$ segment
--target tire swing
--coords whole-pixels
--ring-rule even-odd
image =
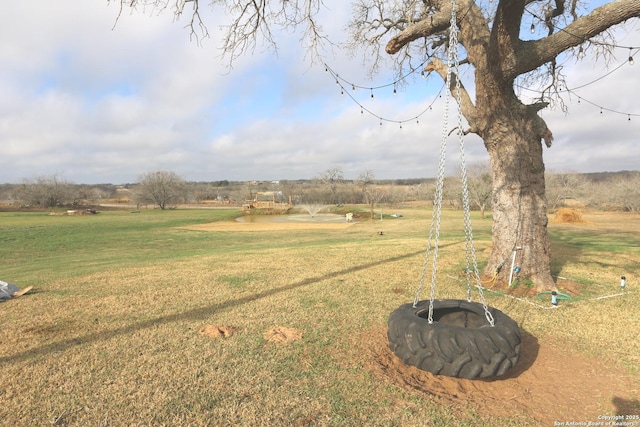
[[[446,81],[445,111],[434,205],[427,247],[418,288],[413,303],[404,304],[391,313],[388,320],[388,338],[390,350],[406,364],[435,374],[470,379],[501,376],[516,364],[519,358],[521,342],[520,331],[515,321],[499,310],[487,306],[479,276],[472,232],[466,170],[464,158],[464,136],[462,131],[461,92],[459,80],[459,64],[457,48],[456,0],[452,0],[452,12],[449,37],[448,67]],[[435,299],[435,291],[446,152],[447,126],[452,77],[452,65],[456,74],[455,83],[458,111],[458,121],[457,132],[460,144],[462,193],[464,216],[467,300],[447,299]],[[431,255],[432,259],[430,299],[425,300],[420,299]],[[471,275],[479,292],[481,303],[473,302],[471,298]]]

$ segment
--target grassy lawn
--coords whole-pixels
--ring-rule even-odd
[[[137,426],[281,425],[304,426],[365,426],[538,425],[535,413],[492,414],[387,380],[373,359],[384,345],[387,316],[392,310],[414,298],[432,212],[424,208],[398,209],[403,218],[358,222],[345,229],[273,231],[204,231],[189,227],[230,220],[239,212],[210,210],[106,212],[91,216],[50,216],[40,213],[0,213],[0,279],[35,288],[27,296],[0,304],[5,323],[0,335],[0,425]],[[640,234],[639,215],[586,214],[587,225],[549,224],[554,254],[554,273],[578,283],[576,297],[558,310],[546,310],[499,293],[487,293],[488,303],[508,314],[541,342],[561,342],[579,354],[616,364],[624,374],[640,379],[640,310],[637,290]],[[442,225],[438,298],[464,298],[467,292],[457,274],[464,258],[461,212],[445,211]],[[474,234],[480,262],[490,244],[490,219],[482,220],[474,213]],[[282,343],[268,342],[264,333],[277,325],[301,331],[301,339]],[[228,325],[237,331],[229,338],[209,338],[198,333],[204,325]],[[599,300],[593,298],[619,292],[620,275],[626,275],[630,294]]]

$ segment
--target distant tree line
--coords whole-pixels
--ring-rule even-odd
[[[238,206],[259,192],[272,191],[283,201],[291,200],[294,205],[311,204],[339,205],[344,204],[363,204],[369,207],[372,215],[378,205],[397,206],[410,202],[430,202],[433,198],[436,179],[413,179],[379,180],[371,170],[362,171],[354,180],[345,179],[340,167],[332,167],[310,179],[251,182],[222,180],[207,182],[189,182],[172,171],[154,171],[139,175],[137,183],[119,185],[109,184],[75,184],[58,175],[31,177],[18,184],[0,184],[0,201],[22,208],[49,208],[126,203],[169,210],[181,204],[194,204],[213,203]],[[640,170],[625,172],[586,174],[570,172],[548,172],[546,178],[546,192],[549,212],[564,206],[581,206],[602,210],[640,212]],[[492,184],[491,173],[488,163],[469,165],[467,172],[469,202],[472,209],[480,211],[483,217],[491,208],[492,198]],[[460,177],[449,177],[445,179],[444,202],[449,208],[458,209],[462,206]]]

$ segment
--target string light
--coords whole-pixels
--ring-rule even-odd
[[[374,90],[379,89],[393,85],[393,95],[397,94],[397,84],[410,75],[420,70],[420,76],[424,79],[427,75],[424,69],[425,64],[429,61],[432,55],[427,53],[427,59],[416,69],[412,68],[406,75],[402,76],[397,80],[391,83],[373,87],[366,87],[347,82],[331,70],[329,66],[325,64],[325,72],[330,72],[336,79],[336,84],[341,87],[341,95],[345,94],[344,88],[340,83],[341,79],[350,85],[353,92],[355,92],[356,88],[369,89],[371,92],[370,99],[374,100]],[[587,40],[590,44],[606,46],[612,48],[629,48],[629,54],[628,60],[598,79],[578,87],[571,89],[567,88],[567,92],[571,93],[577,96],[573,91],[592,84],[606,77],[618,69],[625,64],[634,65],[635,63],[633,56],[634,49],[640,50],[640,48],[598,42],[593,40]],[[635,114],[618,111],[598,105],[588,100],[578,96],[578,104],[582,100],[600,109],[600,114],[603,115],[605,110],[617,114],[623,114],[628,116],[628,121],[631,121],[631,115],[640,117],[640,114]],[[394,122],[400,123],[400,128],[402,128],[402,121],[391,120],[379,116],[364,107],[348,92],[345,93],[357,104],[361,107],[361,115],[366,110],[369,114],[378,118],[381,126],[383,121]],[[419,117],[428,111],[432,111],[432,106],[445,88],[444,83],[436,98],[429,106],[414,118],[419,125]],[[585,58],[586,54],[583,46],[581,44],[577,55],[579,59]],[[575,37],[584,43],[585,41],[577,36],[568,32],[566,29],[560,28],[559,30]],[[535,23],[531,22],[530,32],[535,35]],[[535,18],[541,19],[527,9],[524,10],[530,14]],[[520,87],[523,89],[530,90],[532,89]]]
[[[633,56],[634,50],[638,51],[640,48],[636,47],[613,45],[609,47],[618,48],[630,49],[629,57],[628,61],[621,62],[621,63],[601,76],[591,81],[576,87],[564,89],[569,94],[571,94],[577,97],[577,103],[580,104],[583,100],[587,103],[599,109],[602,116],[605,111],[616,114],[623,115],[627,115],[629,120],[631,116],[640,117],[640,114],[637,114],[620,111],[602,106],[580,96],[576,92],[577,90],[591,85],[609,76],[621,68],[626,65],[634,65]],[[525,87],[516,84],[515,86],[522,90],[543,94],[543,92]],[[563,91],[563,88],[558,88],[559,92]],[[581,47],[579,51],[583,51]]]
[[[634,65],[634,60],[631,54],[633,49],[640,49],[640,48],[625,46],[618,45],[614,43],[609,43],[601,42],[593,40],[588,40],[591,44],[603,46],[611,48],[627,48],[630,50],[629,61],[630,65]],[[586,41],[582,38],[566,30],[566,28],[558,28],[558,31],[565,33],[573,37],[582,42]],[[529,10],[525,8],[525,11],[533,17],[541,21],[545,20]],[[581,59],[585,57],[585,53],[583,48],[581,45],[577,56]],[[534,33],[535,28],[532,22],[531,28],[531,32]]]
[[[346,85],[351,87],[354,92],[357,88],[364,89],[368,89],[375,90],[384,88],[392,86],[396,87],[398,83],[403,81],[412,74],[416,73],[418,69],[421,69],[421,76],[426,77],[424,70],[424,68],[433,55],[427,53],[427,58],[420,64],[419,64],[417,68],[413,68],[405,74],[400,76],[398,79],[390,83],[373,87],[364,86],[356,85],[355,83],[349,82],[342,78],[336,73],[335,74],[328,65],[329,64],[324,63],[325,67],[325,71],[330,72],[338,80],[344,81]]]
[[[597,107],[600,111],[600,115],[603,115],[605,111],[616,114],[627,115],[629,122],[632,116],[640,117],[640,114],[637,114],[619,111],[599,105],[583,97],[577,95],[573,93],[571,89],[567,89],[567,93],[568,92],[577,96],[578,98],[578,103],[581,103],[581,101],[584,101],[592,106]]]
[[[341,89],[341,95],[347,95],[355,103],[359,106],[361,115],[365,112],[377,118],[379,121],[380,126],[385,122],[399,123],[401,129],[403,123],[415,120],[416,124],[420,124],[419,117],[426,113],[432,111],[433,104],[441,97],[441,93],[445,88],[445,83],[443,83],[439,91],[430,104],[416,116],[399,121],[381,117],[370,110],[358,101],[352,94],[352,93],[346,90],[345,86],[351,87],[354,92],[356,88],[367,88],[371,93],[370,98],[375,100],[374,90],[394,85],[394,94],[397,94],[397,88],[396,88],[398,81],[392,83],[374,87],[369,87],[359,86],[342,78],[329,67],[328,64],[324,64],[326,69],[336,80]],[[418,71],[414,70],[411,72],[414,73]],[[408,76],[403,76],[402,79],[406,78]],[[342,80],[344,84],[340,83]]]

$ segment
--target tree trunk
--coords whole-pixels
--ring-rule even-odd
[[[520,267],[520,277],[532,281],[538,290],[556,289],[551,275],[549,242],[547,235],[547,207],[545,194],[544,167],[541,139],[536,127],[540,120],[535,112],[528,111],[524,108],[511,109],[508,116],[502,117],[492,116],[489,124],[482,136],[490,156],[493,181],[493,224],[492,228],[493,246],[484,275],[492,277],[498,272],[496,281],[500,287],[506,287],[510,273],[513,252],[516,251],[516,266]]]

